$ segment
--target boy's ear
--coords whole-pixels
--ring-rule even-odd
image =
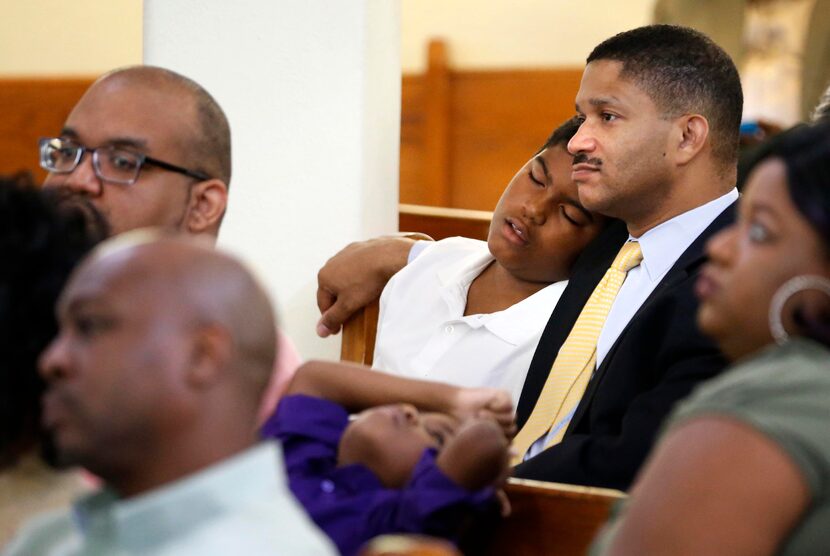
[[[704,116],[697,114],[683,115],[677,122],[677,140],[675,154],[675,160],[678,165],[684,165],[694,159],[698,152],[700,152],[704,146],[709,135],[709,126],[708,121]]]
[[[188,210],[184,225],[188,232],[195,234],[217,231],[227,206],[228,188],[224,182],[218,179],[210,179],[193,184],[191,191]]]

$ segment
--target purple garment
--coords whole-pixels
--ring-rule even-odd
[[[348,413],[339,405],[326,400],[302,395],[292,395],[282,399],[275,414],[268,419],[261,431],[264,438],[278,438],[282,443],[290,488],[317,525],[327,533],[344,555],[353,555],[369,539],[384,533],[421,533],[452,538],[461,524],[472,512],[485,510],[491,506],[494,493],[492,487],[471,493],[452,482],[435,465],[436,450],[427,448],[417,464],[408,483],[401,489],[386,488],[368,468],[359,464],[337,467],[337,451],[340,438],[348,423]]]

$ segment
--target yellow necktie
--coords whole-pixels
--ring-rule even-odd
[[[595,367],[597,341],[613,302],[622,285],[629,270],[639,265],[642,260],[641,248],[638,242],[626,242],[583,308],[574,326],[561,348],[533,410],[528,419],[513,441],[514,456],[513,465],[520,464],[530,446],[549,431],[553,425],[575,408],[582,396]],[[561,426],[556,436],[549,441],[545,447],[559,442],[567,427]]]

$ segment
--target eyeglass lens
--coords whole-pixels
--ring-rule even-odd
[[[109,145],[92,150],[93,166],[99,178],[108,181],[119,183],[133,183],[137,178],[142,162],[141,155]],[[41,160],[45,169],[59,173],[65,173],[72,172],[80,162],[86,148],[82,146],[58,139],[44,140],[41,149]]]

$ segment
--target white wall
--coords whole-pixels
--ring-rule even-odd
[[[426,43],[431,37],[442,36],[449,40],[451,60],[455,67],[468,68],[522,67],[546,67],[562,65],[581,65],[591,48],[614,33],[650,22],[654,0],[592,0],[578,3],[570,0],[401,0],[401,62],[405,73],[423,70]],[[70,2],[55,0],[0,0],[0,75],[97,75],[118,66],[141,63],[142,0],[77,0]],[[285,12],[303,4],[286,0],[272,0]],[[338,4],[331,1],[326,4],[326,10]],[[219,0],[204,0],[204,5]],[[387,0],[374,0],[377,5]]]
[[[117,67],[141,63],[142,0],[0,0],[0,75],[28,76],[55,75],[71,75],[96,76]]]
[[[518,1],[446,0],[401,0],[402,20],[402,69],[408,73],[423,71],[425,62],[425,46],[432,37],[442,37],[448,42],[451,67],[469,69],[523,67],[581,66],[593,47],[603,40],[619,32],[650,23],[655,0],[522,0]]]
[[[316,272],[326,259],[347,242],[396,230],[400,104],[399,9],[398,0],[351,0],[339,3],[326,0],[207,2],[200,0],[146,0],[144,10],[144,62],[169,67],[193,78],[212,92],[226,111],[231,124],[234,147],[230,207],[219,242],[251,262],[274,294],[284,327],[306,357],[339,356],[339,340],[319,340],[314,333],[316,318]]]

